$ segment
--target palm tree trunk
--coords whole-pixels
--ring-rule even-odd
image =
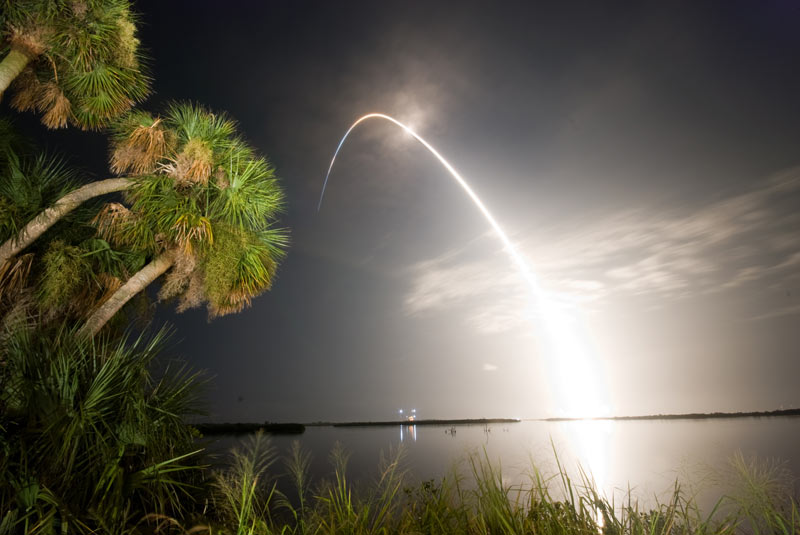
[[[96,310],[92,314],[81,328],[79,334],[89,337],[97,334],[102,328],[130,299],[143,290],[171,267],[175,260],[175,250],[168,250],[157,257],[135,274]]]
[[[27,55],[19,51],[12,48],[4,59],[0,63],[0,99],[13,80],[18,76],[29,62],[31,58]]]
[[[52,206],[46,209],[29,222],[17,235],[9,239],[0,246],[0,266],[34,241],[48,229],[68,213],[87,200],[108,193],[125,190],[133,185],[133,181],[127,178],[114,178],[94,182],[81,187],[65,195]]]

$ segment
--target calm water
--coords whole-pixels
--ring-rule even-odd
[[[652,504],[655,496],[666,496],[676,479],[701,491],[713,472],[725,468],[725,460],[740,450],[746,457],[755,456],[762,460],[780,460],[793,474],[800,475],[800,418],[781,417],[708,420],[557,422],[525,422],[484,426],[456,426],[453,434],[449,426],[409,426],[352,428],[308,427],[303,435],[271,437],[273,444],[282,452],[287,452],[293,440],[299,440],[303,448],[313,453],[312,473],[315,478],[327,477],[332,472],[328,457],[337,440],[351,453],[348,471],[350,480],[372,480],[376,475],[381,454],[402,445],[405,453],[405,463],[412,481],[439,479],[454,466],[461,466],[461,473],[469,473],[463,459],[470,453],[486,453],[492,461],[501,465],[504,480],[511,484],[525,483],[533,462],[544,474],[553,474],[555,465],[552,442],[562,464],[575,474],[578,464],[592,474],[598,486],[610,497],[615,494],[618,501],[630,484],[633,496],[645,504]],[[242,438],[223,437],[217,441],[214,449],[227,449]],[[703,495],[702,502],[707,505],[716,500],[717,485]]]

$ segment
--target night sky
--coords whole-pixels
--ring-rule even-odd
[[[800,115],[800,5],[789,0],[753,2],[245,2],[135,2],[142,19],[139,36],[152,58],[155,93],[142,107],[158,111],[168,99],[191,99],[237,118],[246,139],[273,162],[287,192],[288,209],[281,222],[291,230],[292,245],[273,288],[243,313],[207,322],[205,310],[173,315],[169,304],[160,305],[158,319],[176,324],[175,351],[215,377],[208,401],[210,419],[218,421],[291,421],[389,419],[401,408],[416,408],[421,417],[547,417],[570,413],[560,400],[570,388],[578,398],[585,386],[556,375],[543,344],[545,324],[525,284],[485,220],[442,167],[415,139],[387,122],[365,122],[351,134],[334,167],[321,212],[315,210],[331,156],[345,130],[362,114],[381,111],[407,123],[441,152],[468,181],[530,263],[542,285],[574,319],[574,328],[585,335],[591,362],[585,363],[600,403],[609,414],[763,410],[800,406]],[[80,134],[86,152],[106,153],[103,136]],[[102,178],[107,171],[88,156],[79,162]]]

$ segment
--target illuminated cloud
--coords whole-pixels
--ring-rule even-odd
[[[794,209],[800,196],[800,169],[791,169],[762,182],[751,190],[697,207],[684,213],[644,210],[613,214],[598,222],[588,222],[580,229],[548,229],[546,234],[530,234],[520,245],[544,286],[588,310],[599,309],[607,300],[622,297],[654,297],[666,301],[697,295],[739,290],[755,282],[774,288],[788,287],[800,281],[800,217]],[[440,309],[462,311],[468,324],[481,333],[490,334],[512,330],[525,323],[529,293],[500,250],[476,260],[469,250],[476,245],[472,243],[411,267],[411,284],[405,299],[406,312],[412,315]],[[800,312],[799,307],[789,307],[754,318],[763,319]],[[491,234],[484,236],[489,244]]]
[[[800,305],[794,305],[773,310],[761,315],[755,316],[751,318],[748,318],[748,321],[759,321],[781,317],[791,315],[800,314]]]
[[[405,298],[405,309],[409,316],[435,310],[457,307],[466,313],[466,321],[477,333],[492,334],[504,332],[520,327],[525,323],[525,308],[528,302],[529,289],[501,250],[491,258],[478,262],[464,260],[463,250],[455,250],[433,259],[411,267],[412,288]]]

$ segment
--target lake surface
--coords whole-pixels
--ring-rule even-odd
[[[719,496],[719,484],[709,484],[725,470],[727,460],[740,450],[745,457],[755,456],[763,462],[779,462],[796,476],[800,474],[800,418],[785,417],[691,420],[541,422],[535,421],[491,425],[367,427],[307,427],[303,435],[274,435],[271,441],[281,453],[287,452],[294,440],[299,440],[303,448],[312,454],[312,477],[319,479],[330,475],[333,471],[327,458],[337,441],[351,454],[347,474],[351,480],[370,481],[376,477],[381,455],[402,446],[405,465],[411,482],[441,478],[458,465],[462,474],[469,475],[469,465],[464,462],[469,454],[486,454],[491,461],[501,466],[504,481],[513,485],[526,484],[533,464],[547,476],[555,472],[554,447],[562,465],[574,476],[579,465],[593,476],[599,488],[609,497],[615,496],[618,504],[630,485],[633,495],[642,505],[653,506],[657,497],[666,497],[677,479],[686,488],[700,491],[701,506],[710,506]],[[246,437],[219,437],[211,449],[224,450]]]

